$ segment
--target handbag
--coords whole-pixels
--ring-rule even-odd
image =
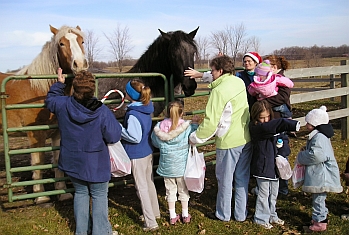
[[[280,155],[278,155],[275,160],[276,160],[276,164],[279,175],[281,179],[286,180],[290,179],[293,173],[289,163],[287,159],[284,157]]]
[[[297,188],[303,185],[305,173],[305,166],[300,164],[296,161],[295,164],[293,171],[292,178],[293,187],[296,188]]]
[[[111,169],[111,173],[113,177],[122,177],[131,174],[131,162],[129,158],[120,141],[117,142],[113,144],[108,144],[108,146],[110,157]]]
[[[184,180],[188,190],[194,192],[200,193],[203,191],[204,187],[204,182],[206,166],[203,153],[199,153],[196,146],[190,146],[187,160],[186,169],[184,175]]]

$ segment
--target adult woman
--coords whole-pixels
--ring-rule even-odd
[[[76,222],[76,229],[75,234],[84,234],[101,235],[118,234],[112,231],[111,225],[108,219],[108,184],[111,177],[110,168],[110,159],[107,145],[119,141],[121,137],[121,127],[110,110],[93,96],[95,91],[95,80],[93,76],[90,72],[84,71],[77,73],[73,81],[74,92],[72,96],[64,96],[65,79],[62,73],[62,69],[58,69],[58,82],[52,85],[45,101],[46,107],[57,116],[61,136],[60,153],[58,168],[68,175],[73,184],[75,189],[74,204],[74,214]],[[90,196],[92,199],[92,220],[90,216]]]
[[[191,134],[189,139],[191,144],[203,143],[215,135],[216,153],[216,176],[218,183],[218,189],[215,213],[209,213],[207,217],[224,221],[229,221],[231,217],[231,210],[232,188],[234,184],[235,201],[234,216],[237,221],[245,221],[247,214],[248,185],[250,176],[250,165],[252,153],[252,148],[250,142],[250,135],[248,125],[250,119],[245,86],[242,80],[233,75],[234,68],[232,59],[227,56],[221,56],[213,59],[210,65],[212,70],[213,81],[209,86],[212,90],[206,106],[205,114],[205,118],[196,131]]]

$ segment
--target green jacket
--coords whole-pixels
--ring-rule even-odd
[[[239,78],[233,75],[228,74],[224,74],[210,84],[209,86],[212,90],[205,111],[205,117],[195,133],[194,131],[190,136],[190,141],[196,144],[205,142],[212,137],[215,136],[216,148],[223,149],[228,149],[237,147],[245,144],[250,141],[249,124],[250,119],[249,110],[247,99],[246,88],[243,81]]]

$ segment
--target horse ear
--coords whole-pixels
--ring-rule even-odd
[[[54,27],[50,25],[49,24],[50,28],[50,30],[55,36],[57,34],[58,30]]]
[[[75,27],[80,31],[81,31],[81,28],[78,26]]]
[[[197,28],[188,34],[193,40],[199,28],[199,25]]]
[[[168,40],[172,39],[171,38],[169,34],[162,31],[163,30],[158,29],[162,36],[163,37]]]

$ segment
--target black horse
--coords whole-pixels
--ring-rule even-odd
[[[161,34],[148,48],[136,63],[127,73],[145,73],[149,72],[156,73],[160,73],[166,76],[168,81],[173,74],[173,82],[174,87],[181,88],[186,97],[194,94],[197,87],[196,79],[191,79],[183,76],[184,70],[190,67],[194,68],[194,56],[197,51],[197,46],[194,39],[199,27],[188,34],[182,31],[177,31],[165,33],[159,29]],[[100,78],[98,86],[98,97],[99,99],[111,89],[119,89],[125,93],[125,88],[126,84],[131,78],[101,79]],[[162,78],[156,77],[140,79],[152,90],[152,97],[163,97],[165,93],[164,90],[164,82]],[[163,110],[165,106],[164,102],[154,102],[154,116],[158,116]],[[115,116],[120,117],[120,113]],[[109,99],[114,97],[110,96]]]

